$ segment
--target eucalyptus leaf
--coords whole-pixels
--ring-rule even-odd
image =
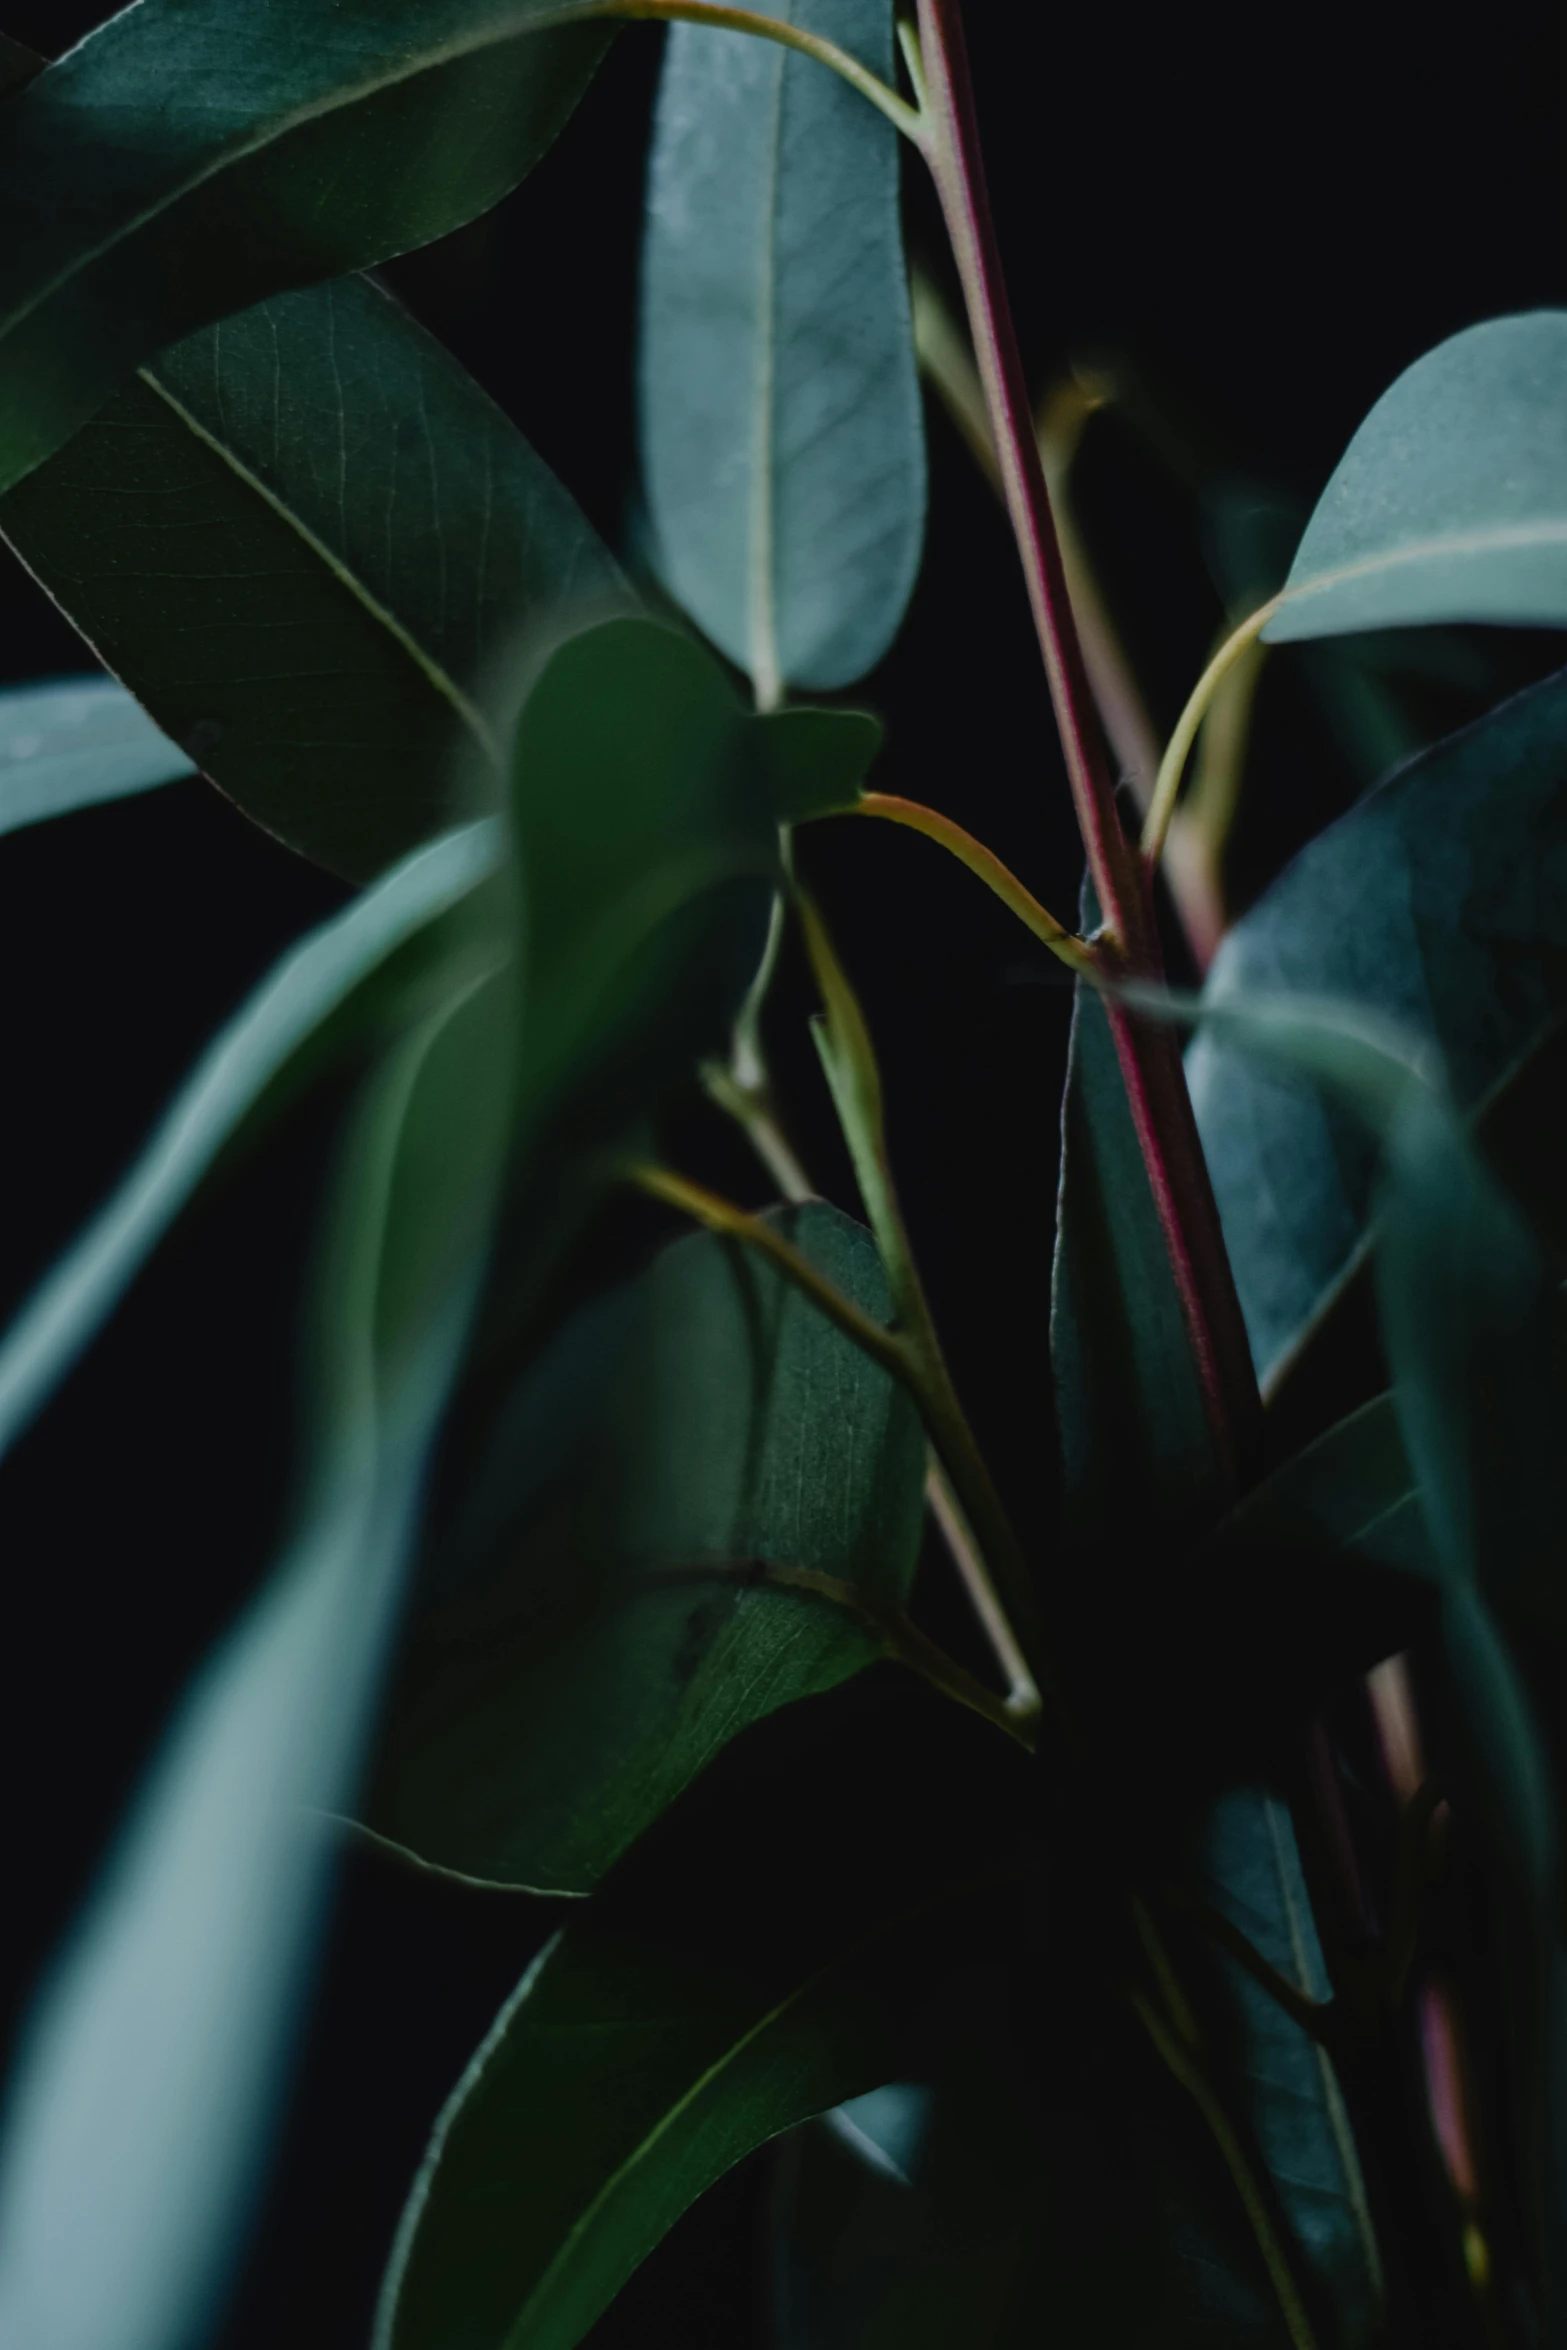
[[[462,1346],[502,1127],[494,1118],[471,1126],[472,1151],[446,1156],[447,1180],[431,1185],[425,1119],[450,1125],[443,1059],[459,1041],[466,1080],[474,1079],[473,1006],[431,1018],[388,1064],[350,1157],[339,1212],[348,1240],[322,1320],[335,1358],[322,1389],[326,1407],[308,1502],[275,1576],[196,1681],[134,1806],[130,1823],[28,2026],[0,2145],[0,2335],[45,2350],[164,2350],[200,2336],[238,2248],[320,1919],[330,1856],[318,1814],[338,1808],[350,1792],[416,1526],[425,1465]],[[504,1107],[506,1054],[486,1035],[492,1096]],[[422,1171],[412,1186],[403,1163],[412,1150]]]
[[[56,450],[136,368],[169,343],[267,295],[334,277],[430,242],[487,209],[525,176],[570,115],[611,34],[603,23],[562,23],[558,0],[426,0],[413,12],[402,0],[341,0],[325,18],[315,0],[252,0],[240,16],[223,0],[135,0],[32,80],[0,114],[0,211],[10,226],[0,266],[0,487],[9,487]]]
[[[109,678],[86,676],[12,688],[0,692],[0,833],[147,790],[193,773],[191,761],[157,727],[120,684]]]
[[[166,349],[61,451],[0,502],[0,529],[81,632],[169,734],[248,814],[296,848],[350,878],[364,878],[495,795],[500,756],[490,702],[502,665],[524,631],[630,597],[615,564],[569,495],[502,413],[439,344],[368,280],[355,278],[269,300]]]
[[[306,1049],[331,1037],[364,1036],[403,1003],[410,953],[423,968],[441,916],[462,905],[495,864],[499,848],[495,825],[480,822],[421,849],[345,910],[292,949],[203,1055],[121,1188],[39,1285],[0,1343],[0,1451],[8,1447],[64,1377],[170,1225],[220,1159],[260,1120]]]
[[[1486,322],[1451,337],[1411,366],[1380,399],[1355,435],[1309,521],[1285,583],[1282,606],[1263,631],[1267,641],[1283,642],[1366,629],[1444,621],[1482,621],[1518,625],[1567,625],[1567,312],[1543,310]]]
[[[1033,1777],[1023,1756],[990,1728],[916,1690],[857,1686],[773,1718],[735,1743],[623,1865],[520,1983],[441,2115],[397,2237],[374,2338],[378,2350],[569,2350],[689,2202],[742,2156],[786,2128],[917,2065],[938,1992],[990,1947],[1019,1855]]]
[[[533,1368],[502,1414],[459,1520],[432,1565],[430,1600],[406,1654],[365,1816],[372,1829],[436,1864],[473,1878],[584,1893],[732,1737],[778,1707],[824,1691],[888,1652],[878,1619],[906,1601],[921,1538],[925,1446],[910,1400],[771,1266],[709,1235],[693,1235],[668,1248],[638,1282],[587,1309]],[[784,1215],[782,1228],[841,1293],[881,1321],[891,1304],[870,1234],[819,1201]]]
[[[680,23],[669,34],[650,162],[643,272],[640,384],[643,465],[658,568],[673,595],[771,703],[782,687],[841,688],[867,672],[891,644],[914,584],[922,542],[925,499],[922,418],[899,220],[897,131],[830,71],[774,44]],[[886,81],[895,75],[891,0],[780,0],[765,11],[840,43]]]
[[[1224,941],[1209,975],[1204,1001],[1216,1006],[1272,995],[1348,1000],[1434,1044],[1460,1107],[1472,1108],[1497,1085],[1567,1000],[1567,672],[1555,675],[1400,769],[1303,850]],[[1353,1252],[1366,1223],[1376,1165],[1376,1142],[1357,1118],[1333,1107],[1277,1063],[1271,1066],[1208,1026],[1187,1055],[1191,1093],[1256,1362],[1265,1375],[1281,1359]]]

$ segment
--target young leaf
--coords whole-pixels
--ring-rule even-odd
[[[439,2119],[393,2251],[374,2341],[383,2350],[570,2350],[688,2203],[746,2152],[807,2116],[908,2071],[931,1992],[990,1943],[996,1894],[1017,1863],[1019,1816],[1032,1775],[1021,1754],[987,1728],[916,1693],[890,1690],[869,1716],[839,1695],[776,1717],[728,1751],[524,1978]]]
[[[352,1242],[327,1322],[335,1356],[310,1506],[273,1580],[197,1681],[142,1792],[116,1856],[44,1995],[25,2041],[0,2148],[0,2335],[17,2343],[68,2343],[85,2350],[158,2350],[203,2336],[247,2211],[321,1909],[328,1855],[318,1819],[348,1796],[417,1520],[424,1467],[462,1344],[500,1132],[495,1119],[470,1122],[477,1151],[442,1152],[446,1180],[430,1183],[429,1118],[450,1136],[449,1057],[455,1046],[468,1086],[477,1074],[473,1001],[429,1021],[384,1073],[349,1170],[341,1213]],[[504,1105],[506,1053],[482,1003],[488,1093]]]
[[[192,773],[192,764],[114,679],[88,676],[8,689],[0,693],[0,833],[94,805],[143,792]]]
[[[0,212],[10,227],[0,266],[0,488],[7,488],[59,447],[144,360],[192,330],[277,291],[325,280],[427,243],[487,209],[523,178],[569,116],[610,38],[602,23],[563,24],[553,0],[341,0],[325,20],[316,0],[253,0],[239,16],[226,0],[135,0],[9,100],[0,119]]]
[[[409,956],[439,961],[438,920],[469,897],[496,862],[500,844],[493,823],[481,823],[449,835],[417,853],[288,953],[201,1058],[119,1191],[48,1274],[0,1343],[0,1453],[44,1404],[214,1164],[260,1120],[308,1046],[322,1047],[329,1034],[363,1036],[406,1002]]]
[[[1282,607],[1263,631],[1267,641],[1281,642],[1374,628],[1440,621],[1483,621],[1527,625],[1567,624],[1567,312],[1544,310],[1482,323],[1452,337],[1411,366],[1379,400],[1352,440],[1308,524],[1286,581]]]
[[[659,567],[672,593],[771,705],[783,687],[842,688],[874,666],[896,633],[918,569],[925,501],[922,419],[899,223],[897,131],[832,73],[767,41],[741,41],[703,26],[675,25],[669,35],[650,165],[640,356],[642,457]],[[768,11],[838,41],[887,81],[895,74],[890,0],[779,0]]]
[[[888,1651],[878,1618],[906,1601],[921,1536],[925,1449],[910,1400],[771,1267],[708,1235],[693,1235],[670,1247],[637,1283],[586,1310],[536,1365],[503,1411],[462,1513],[432,1568],[429,1604],[406,1655],[365,1817],[377,1832],[463,1875],[567,1892],[586,1892],[732,1737],[776,1708],[828,1689]],[[786,1216],[788,1235],[854,1304],[885,1321],[891,1308],[871,1236],[827,1205],[815,1202]]]
[[[1567,744],[1567,672],[1531,689],[1404,767],[1304,849],[1225,940],[1210,973],[1205,1000],[1221,1006],[1263,994],[1348,999],[1437,1045],[1452,1089],[1462,1107],[1477,1105],[1567,1001],[1567,804],[1559,785]],[[1192,1097],[1255,1357],[1264,1372],[1279,1360],[1355,1247],[1366,1223],[1377,1147],[1364,1124],[1209,1026],[1195,1039],[1188,1060]]]
[[[270,300],[161,352],[67,447],[0,502],[0,529],[82,633],[174,739],[251,816],[309,857],[360,880],[474,808],[460,804],[466,769],[494,771],[499,757],[485,705],[499,664],[528,625],[630,598],[615,564],[571,498],[517,430],[439,344],[366,279],[355,278]]]

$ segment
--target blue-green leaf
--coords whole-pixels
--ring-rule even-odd
[[[1567,1002],[1567,677],[1559,673],[1407,764],[1304,849],[1222,944],[1204,998],[1214,1007],[1274,995],[1351,1001],[1436,1047],[1459,1105],[1476,1108]],[[1366,1224],[1377,1157],[1371,1133],[1289,1072],[1231,1044],[1221,1026],[1209,1023],[1188,1054],[1190,1089],[1256,1360],[1265,1373],[1280,1360],[1354,1250]]]
[[[0,262],[0,488],[8,488],[61,445],[143,361],[182,335],[274,292],[331,278],[430,242],[491,206],[527,173],[569,115],[611,35],[603,23],[563,24],[554,0],[341,0],[325,14],[315,0],[251,0],[239,13],[225,0],[135,0],[9,99],[0,120],[0,215],[8,224]]]
[[[193,773],[192,763],[114,679],[87,675],[0,691],[0,833],[147,790]]]
[[[321,1911],[330,1849],[319,1816],[348,1798],[418,1516],[425,1464],[463,1341],[504,1119],[478,1122],[479,1150],[444,1154],[446,1180],[431,1184],[428,1119],[450,1136],[450,1073],[440,1066],[456,1040],[466,1083],[475,1079],[472,1002],[429,1020],[384,1072],[350,1161],[341,1213],[348,1242],[324,1325],[330,1332],[329,1408],[303,1520],[272,1581],[196,1682],[150,1775],[106,1875],[45,1991],[25,2039],[0,2146],[0,2334],[9,2342],[100,2350],[172,2350],[201,2336],[238,2244]],[[491,1021],[483,1073],[502,1104],[508,1056]]]
[[[861,676],[882,656],[898,627],[918,569],[925,501],[922,424],[898,206],[898,136],[892,125],[827,69],[770,43],[680,24],[669,35],[650,166],[642,309],[641,422],[644,467],[657,562],[671,592],[770,703],[781,687],[839,688]],[[837,41],[887,80],[894,74],[891,0],[778,0],[768,11]]]
[[[1411,366],[1380,399],[1355,435],[1307,525],[1286,581],[1282,606],[1263,633],[1276,642],[1415,623],[1470,621],[1567,626],[1567,312],[1545,310],[1491,321],[1455,335]]]
[[[287,954],[247,1004],[214,1041],[168,1109],[141,1158],[112,1199],[46,1277],[0,1343],[0,1450],[6,1448],[53,1391],[222,1152],[239,1136],[299,1055],[331,1020],[366,1028],[378,1018],[377,974],[400,974],[399,951],[417,947],[442,914],[461,903],[494,866],[499,848],[495,825],[482,822],[424,848]]]

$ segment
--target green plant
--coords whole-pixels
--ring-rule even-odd
[[[1560,1768],[1561,1163],[1548,1117],[1567,993],[1567,678],[1551,677],[1398,768],[1229,923],[1223,866],[1263,644],[1339,647],[1318,677],[1386,745],[1370,631],[1567,624],[1567,314],[1504,318],[1440,345],[1376,405],[1304,528],[1284,582],[1231,530],[1234,620],[1159,759],[1065,490],[1098,384],[1030,410],[991,229],[957,0],[802,0],[790,17],[679,0],[139,1],[50,68],[0,41],[0,530],[114,675],[0,699],[0,828],[203,771],[256,822],[359,888],[216,1038],[128,1178],[0,1344],[0,1443],[37,1413],[179,1214],[312,1088],[353,1080],[314,1273],[308,1449],[285,1555],[192,1688],[23,2041],[0,2166],[0,2318],[7,2343],[170,2350],[209,2329],[254,2185],[314,1948],[336,1814],[437,1871],[573,1901],[442,2113],[390,2260],[375,2337],[388,2350],[566,2350],[705,2186],[787,2131],[780,2324],[789,2343],[1085,2341],[1536,2342],[1566,2329]],[[807,886],[811,828],[849,817],[913,827],[993,890],[1076,987],[1050,1327],[1061,1494],[1049,1531],[994,1479],[947,1362],[896,1189],[881,1075],[843,952]],[[622,18],[672,19],[651,158],[640,365],[649,577],[634,582],[520,434],[366,270],[493,206],[558,134]],[[925,516],[920,360],[1000,488],[1022,563],[1088,865],[1081,912],[1061,918],[947,815],[870,786],[882,730],[840,702],[889,647],[915,582]],[[821,1001],[814,1036],[865,1220],[816,1197],[768,1060],[769,992],[792,936]],[[659,1151],[697,1086],[751,1141],[778,1201],[747,1209]],[[968,332],[901,247],[901,147],[934,181]],[[631,1281],[598,1270],[604,1234],[639,1194],[663,1220]],[[1209,972],[1200,998],[1165,988],[1161,922]],[[1103,753],[1108,736],[1147,804],[1134,840]],[[977,1636],[931,1591],[955,1576]]]

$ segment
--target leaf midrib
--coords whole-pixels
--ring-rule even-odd
[[[1475,554],[1506,549],[1567,544],[1567,517],[1548,522],[1517,524],[1427,538],[1315,575],[1293,585],[1287,584],[1278,596],[1276,616],[1342,585],[1444,556]]]
[[[151,365],[138,370],[139,380],[161,399],[195,438],[208,448],[294,532],[331,574],[351,594],[365,612],[408,656],[426,680],[450,705],[491,763],[500,764],[500,748],[480,709],[408,628],[377,596],[340,553],[334,549],[217,434],[207,427],[159,378]]]

